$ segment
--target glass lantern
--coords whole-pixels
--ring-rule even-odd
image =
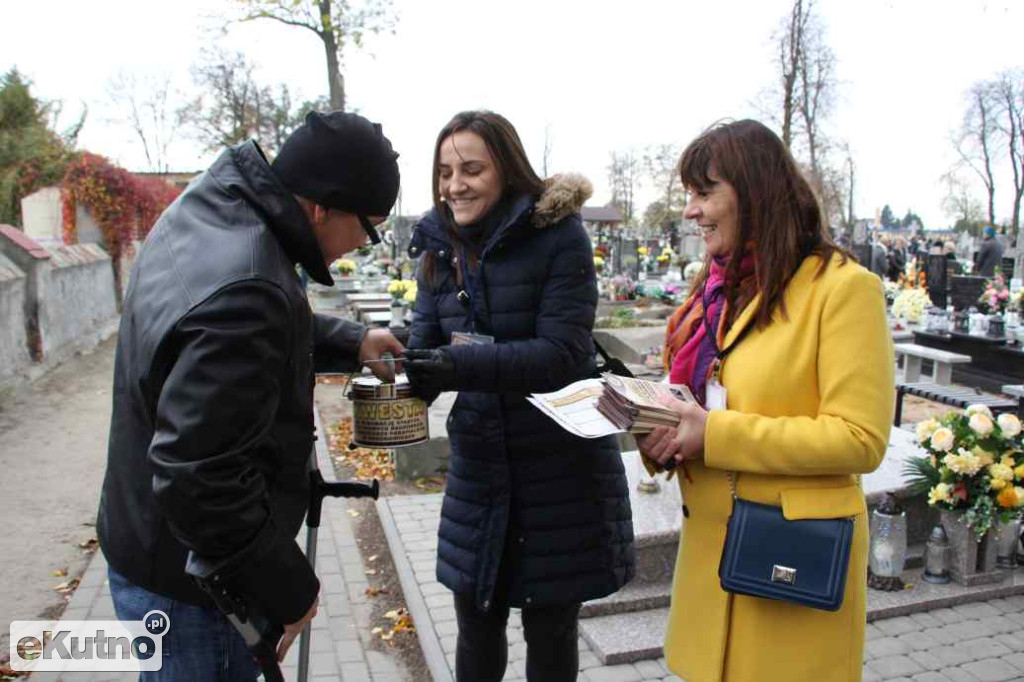
[[[902,589],[903,584],[900,578],[904,568],[907,554],[907,520],[905,511],[899,505],[894,494],[889,492],[884,503],[872,512],[870,523],[869,574],[876,579],[869,582],[876,589],[891,590]]]
[[[953,327],[953,331],[964,334],[969,333],[970,327],[970,318],[968,313],[964,311],[956,311],[953,315],[952,321]]]
[[[1020,542],[1021,528],[1021,522],[1018,518],[1005,523],[999,523],[997,527],[997,552],[996,565],[1000,568],[1008,568],[1013,569],[1016,565],[1016,556],[1018,543]]]
[[[1002,315],[998,314],[993,314],[988,317],[988,322],[987,335],[994,337],[1001,337],[1005,335],[1005,327]]]
[[[949,541],[941,522],[933,530],[926,545],[924,561],[924,571],[921,579],[934,584],[945,584],[950,582],[949,565]]]

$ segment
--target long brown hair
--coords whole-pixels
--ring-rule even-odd
[[[682,155],[678,168],[683,186],[692,191],[705,189],[712,184],[711,171],[734,188],[738,197],[739,243],[754,252],[756,292],[744,292],[739,289],[741,256],[731,258],[726,274],[727,325],[731,326],[738,314],[757,292],[762,295],[754,318],[759,329],[768,325],[777,307],[784,318],[786,314],[783,296],[786,286],[806,256],[814,254],[823,258],[816,277],[822,274],[833,254],[839,253],[844,264],[851,255],[836,245],[829,234],[818,199],[788,150],[777,135],[760,122],[749,120],[716,123],[691,142]],[[693,284],[696,291],[702,286],[709,274],[709,259]]]
[[[432,175],[432,192],[434,208],[442,220],[447,234],[453,243],[464,241],[459,234],[450,209],[441,199],[440,188],[440,154],[442,143],[453,134],[464,131],[475,133],[483,140],[496,166],[500,180],[503,184],[502,200],[512,196],[528,195],[538,198],[544,190],[544,183],[531,166],[519,136],[513,125],[502,115],[486,110],[458,112],[440,131],[435,142]],[[436,257],[432,252],[425,252],[422,266],[427,283],[434,284],[436,272]],[[456,279],[461,283],[461,273],[457,268]]]

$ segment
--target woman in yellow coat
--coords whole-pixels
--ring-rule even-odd
[[[669,322],[665,353],[672,383],[687,383],[703,406],[674,402],[681,419],[678,430],[661,428],[641,440],[641,452],[662,465],[672,457],[681,464],[678,478],[688,514],[683,524],[664,651],[669,669],[690,682],[734,681],[845,682],[861,679],[866,609],[865,603],[868,538],[865,503],[858,476],[876,469],[885,453],[894,400],[893,357],[881,282],[831,241],[816,197],[777,136],[757,121],[741,121],[713,127],[690,144],[679,163],[683,183],[692,196],[683,214],[701,227],[709,257],[690,297]],[[729,477],[733,475],[739,498],[780,507],[788,520],[853,517],[855,529],[843,602],[838,611],[828,612],[791,603],[726,593],[720,586],[718,569],[732,503]]]

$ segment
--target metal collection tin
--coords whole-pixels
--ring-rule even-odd
[[[425,442],[429,437],[427,404],[421,399],[413,396],[409,383],[384,383],[374,377],[356,377],[349,382],[348,398],[353,401],[353,443],[361,447],[378,448],[394,448]]]

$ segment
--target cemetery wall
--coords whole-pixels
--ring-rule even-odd
[[[47,249],[52,256],[40,297],[39,327],[44,357],[66,357],[69,352],[68,346],[108,325],[117,315],[114,280],[110,257],[96,244],[80,244]]]
[[[26,279],[24,272],[9,259],[0,254],[0,318],[3,322],[0,326],[0,384],[4,383],[21,367],[28,366],[31,362],[26,334],[25,313]]]
[[[0,385],[10,385],[34,377],[78,351],[94,347],[116,330],[117,312],[114,277],[110,257],[96,244],[44,247],[14,227],[0,226],[0,287],[0,318],[5,322],[0,338]],[[1,267],[10,262],[12,269]],[[2,275],[7,270],[16,274]]]

